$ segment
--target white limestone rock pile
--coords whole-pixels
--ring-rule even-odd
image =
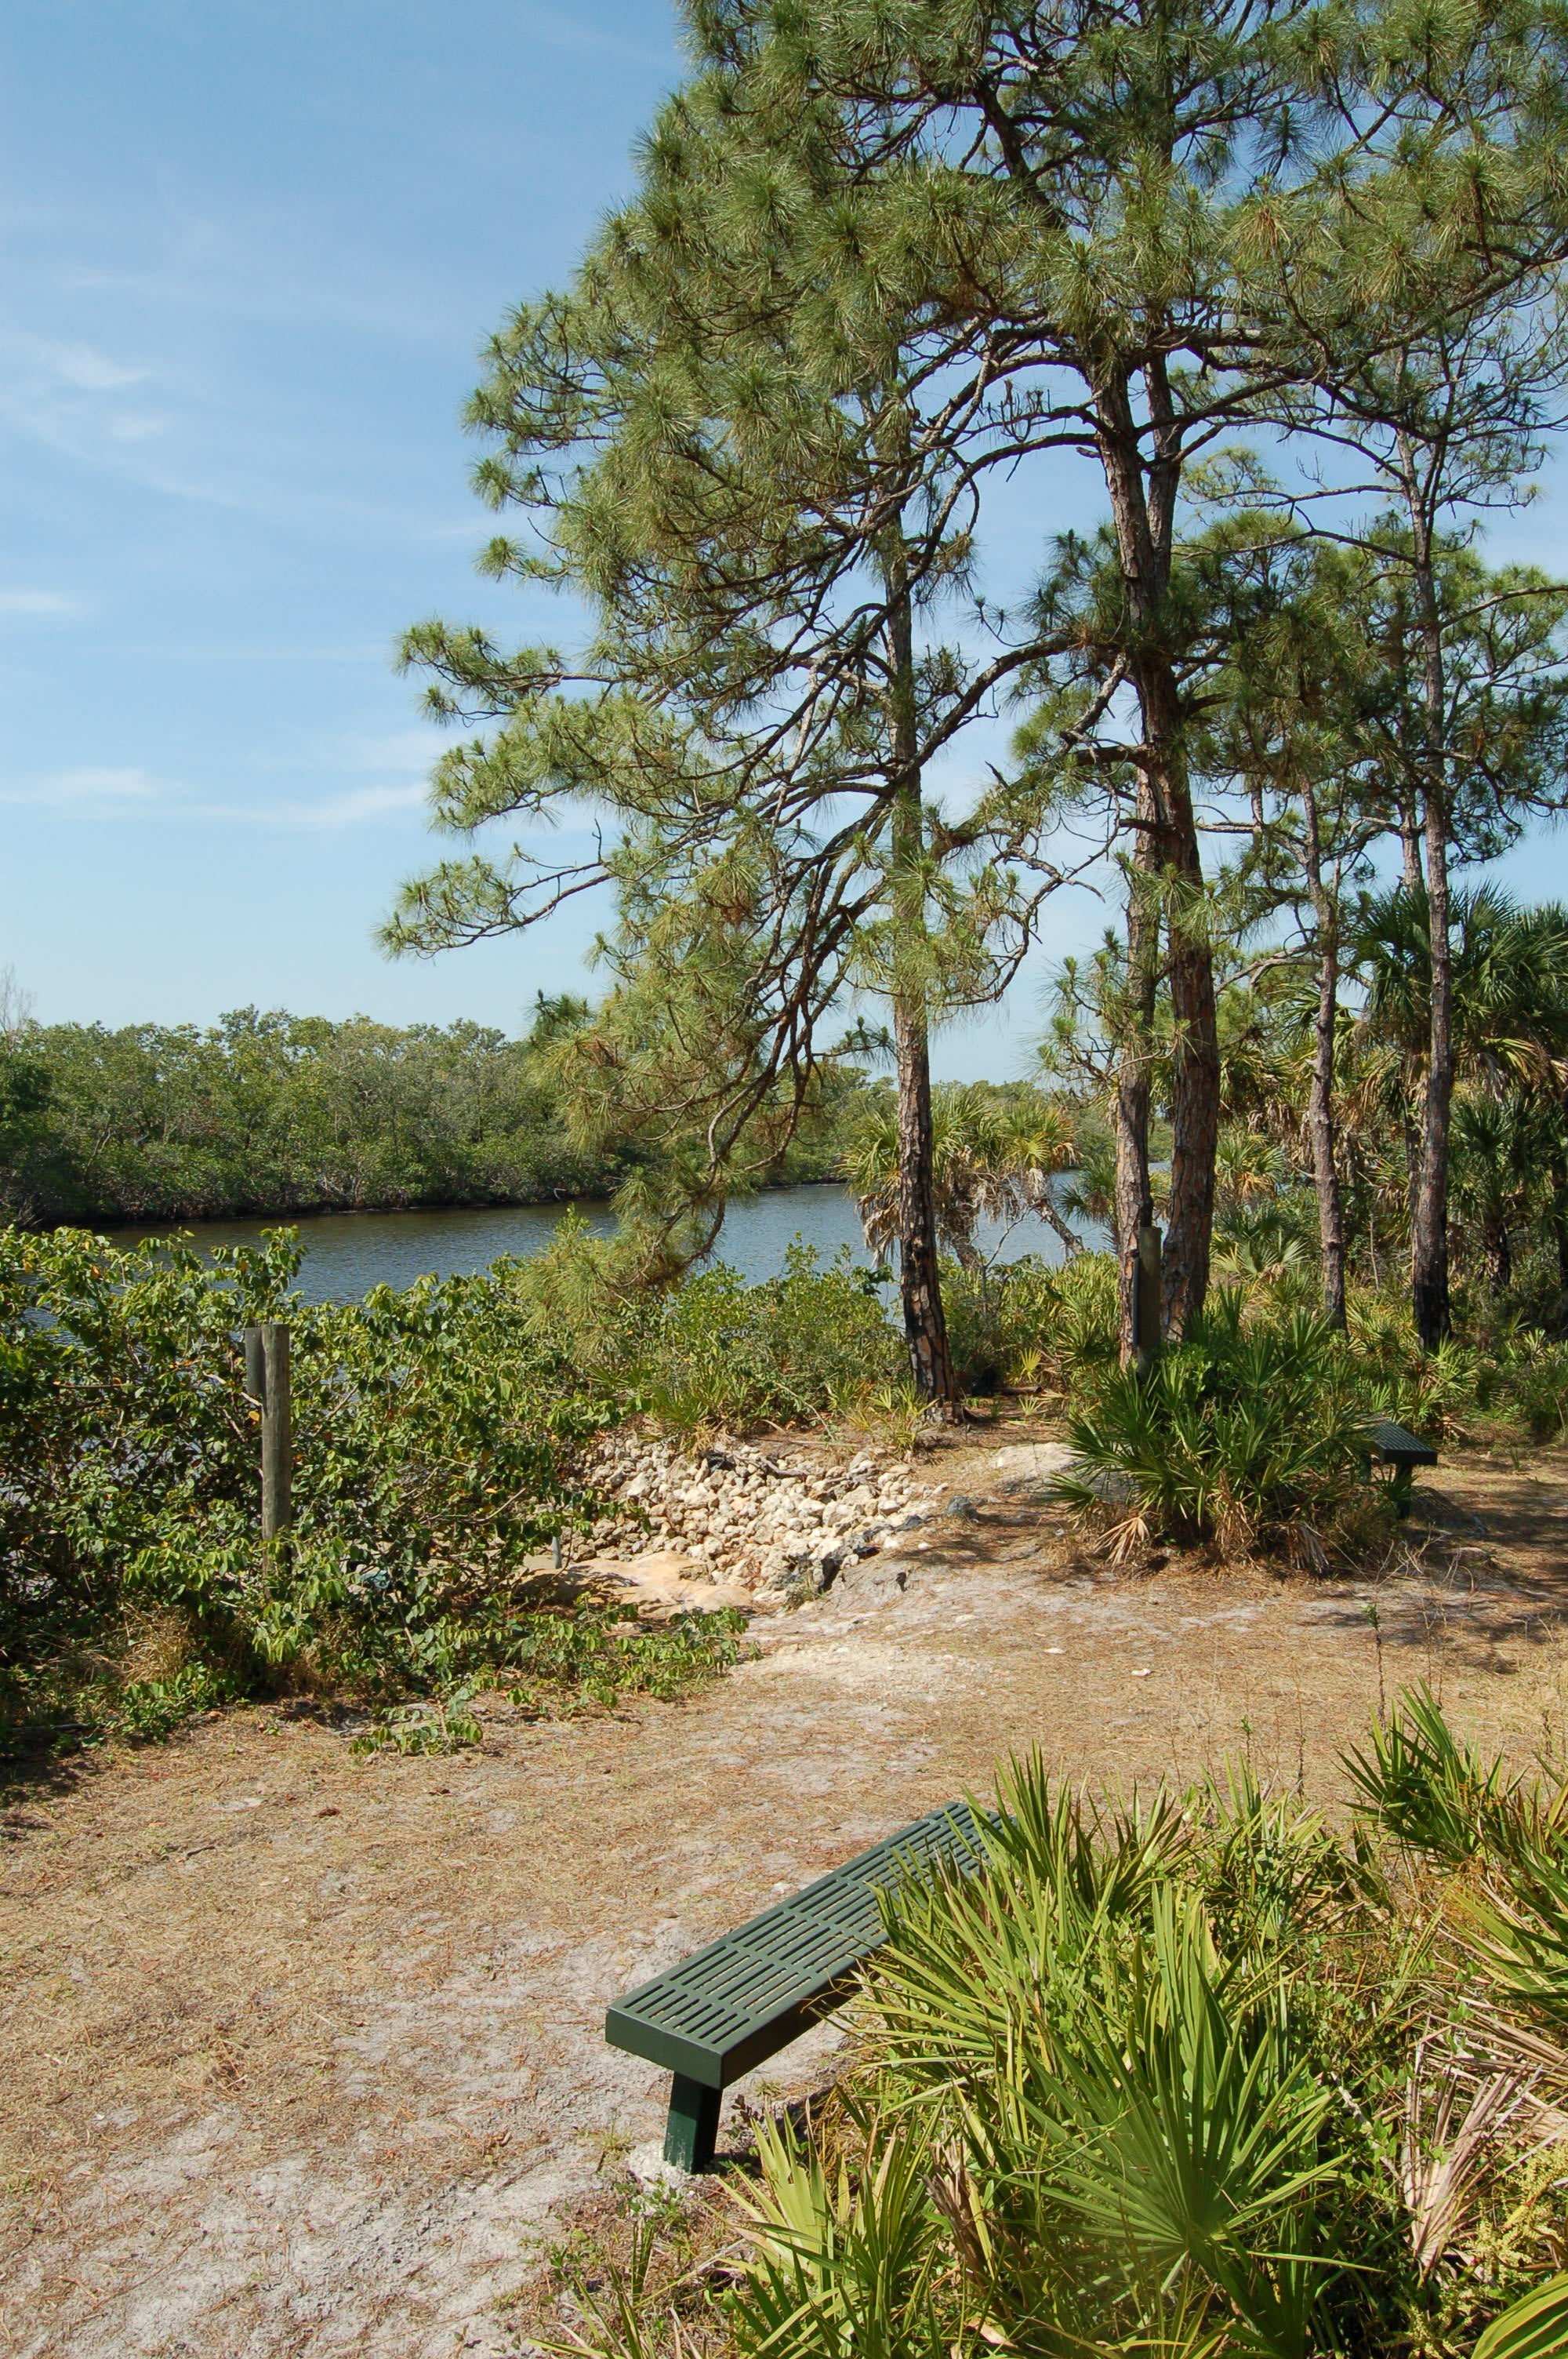
[[[605,1440],[589,1473],[595,1487],[612,1495],[620,1509],[593,1527],[594,1552],[623,1556],[678,1549],[697,1559],[715,1581],[736,1581],[769,1603],[816,1593],[831,1582],[842,1566],[875,1553],[933,1516],[943,1485],[922,1485],[905,1462],[882,1463],[867,1454],[840,1468],[791,1462],[753,1445],[732,1441],[693,1453],[673,1441],[620,1433]]]

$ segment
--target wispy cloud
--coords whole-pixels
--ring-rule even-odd
[[[0,787],[0,800],[9,804],[49,808],[70,812],[106,807],[142,810],[167,801],[167,788],[142,767],[83,765],[73,766],[12,786]]]
[[[299,795],[252,800],[213,801],[182,784],[161,780],[142,767],[85,765],[0,785],[0,805],[54,811],[65,819],[110,816],[151,821],[207,822],[223,826],[310,833],[343,831],[400,818],[422,809],[427,791],[422,782],[364,784],[312,796]]]
[[[79,615],[85,611],[81,601],[63,592],[38,589],[0,589],[0,616],[60,618]]]
[[[140,363],[122,359],[84,342],[53,339],[20,330],[0,331],[0,417],[19,433],[77,458],[106,455],[105,448],[147,444],[168,430],[168,419],[161,407],[147,403],[143,391],[154,383],[154,372]]]
[[[293,798],[268,803],[201,806],[199,816],[232,823],[310,832],[345,829],[416,810],[423,805],[427,790],[422,783],[358,787],[312,799]]]
[[[118,391],[150,381],[155,372],[142,364],[119,361],[81,341],[48,338],[15,330],[0,337],[0,349],[39,378],[76,391],[99,394]]]
[[[0,329],[0,426],[81,464],[106,466],[154,490],[178,498],[229,508],[244,506],[248,500],[222,474],[191,465],[194,393],[189,374],[125,358],[87,342],[54,338],[18,329]]]

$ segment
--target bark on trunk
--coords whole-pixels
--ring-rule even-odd
[[[1180,437],[1163,364],[1154,360],[1143,369],[1154,451],[1145,467],[1126,373],[1112,374],[1097,390],[1098,438],[1128,604],[1130,669],[1139,700],[1150,816],[1140,823],[1140,837],[1152,836],[1154,869],[1164,898],[1173,1033],[1171,1107],[1173,1136],[1170,1211],[1163,1261],[1163,1318],[1166,1333],[1179,1340],[1202,1309],[1208,1279],[1220,1088],[1212,957],[1206,923],[1201,856],[1187,777],[1180,695],[1164,614],[1181,462]],[[1124,1297],[1130,1290],[1125,1261],[1131,1239],[1123,1234]]]
[[[1209,1275],[1221,1083],[1212,957],[1207,932],[1199,849],[1179,741],[1179,719],[1173,716],[1164,725],[1173,757],[1165,786],[1172,821],[1166,924],[1173,1025],[1171,1112],[1173,1131],[1170,1207],[1163,1253],[1163,1319],[1166,1333],[1179,1341],[1203,1310]],[[1174,703],[1173,679],[1160,685]]]
[[[1308,1116],[1319,1217],[1324,1308],[1331,1322],[1342,1331],[1346,1325],[1346,1254],[1342,1198],[1336,1153],[1336,1129],[1333,1103],[1339,954],[1337,902],[1324,880],[1316,796],[1308,783],[1303,793],[1307,876],[1314,903],[1318,951],[1318,995],[1314,1021],[1314,1058]]]
[[[1420,826],[1413,800],[1401,802],[1400,832],[1401,841],[1402,881],[1405,891],[1413,897],[1419,894],[1422,886],[1422,842]]]
[[[1405,1070],[1405,1085],[1401,1109],[1402,1134],[1407,1169],[1406,1201],[1408,1233],[1412,1254],[1417,1222],[1422,1160],[1422,1098],[1419,1068],[1407,1060]]]
[[[1401,848],[1401,884],[1408,894],[1418,897],[1422,887],[1422,848],[1420,819],[1424,737],[1412,734],[1411,701],[1403,690],[1410,677],[1411,654],[1408,611],[1402,597],[1394,601],[1385,654],[1390,676],[1400,685],[1395,722],[1398,765],[1395,796]],[[1413,479],[1407,479],[1407,495],[1413,507],[1415,494]]]
[[[898,1101],[899,1190],[898,1203],[901,1296],[912,1376],[922,1397],[946,1408],[958,1399],[941,1298],[932,1158],[932,1111],[926,1021],[923,1004],[900,996],[893,1006]]]
[[[925,936],[924,821],[921,777],[914,759],[917,748],[912,618],[901,547],[889,562],[892,755],[897,776],[892,831],[891,904],[894,925],[893,1006],[899,1158],[898,1212],[901,1297],[912,1375],[919,1394],[950,1416],[956,1414],[960,1396],[950,1351],[941,1295],[935,1209]]]
[[[1149,1168],[1150,1078],[1158,963],[1159,920],[1154,835],[1147,821],[1153,814],[1147,782],[1141,781],[1139,800],[1147,824],[1140,832],[1129,876],[1127,923],[1126,1016],[1118,1061],[1114,1119],[1116,1162],[1113,1215],[1119,1270],[1119,1343],[1121,1365],[1131,1364],[1137,1347],[1136,1293],[1139,1228],[1153,1220]]]
[[[1559,1157],[1553,1157],[1551,1167],[1552,1199],[1551,1220],[1558,1258],[1560,1290],[1568,1297],[1568,1163]]]
[[[1485,1239],[1485,1253],[1489,1289],[1494,1300],[1505,1294],[1512,1284],[1513,1270],[1510,1233],[1505,1220],[1496,1219],[1488,1224]]]
[[[1431,1017],[1421,1180],[1417,1194],[1411,1251],[1412,1311],[1422,1347],[1433,1352],[1451,1332],[1447,1229],[1451,1113],[1454,1074],[1446,777],[1444,667],[1441,616],[1436,593],[1430,531],[1415,502],[1411,506],[1416,581],[1420,599],[1426,731],[1426,755],[1422,809],[1430,940]]]

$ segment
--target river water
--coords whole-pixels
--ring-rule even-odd
[[[309,1302],[356,1301],[378,1282],[402,1288],[425,1273],[443,1276],[481,1271],[504,1255],[528,1256],[543,1249],[566,1208],[553,1205],[463,1210],[330,1213],[297,1221],[304,1255],[298,1290]],[[847,1245],[857,1266],[871,1266],[851,1198],[837,1186],[806,1186],[767,1191],[730,1208],[714,1258],[729,1263],[753,1283],[780,1274],[789,1245],[798,1236],[827,1259]],[[1054,1264],[1063,1257],[1059,1241],[1045,1223],[1033,1216],[1010,1229],[982,1222],[976,1238],[983,1253],[1007,1261],[1033,1253]],[[271,1223],[251,1220],[194,1223],[184,1232],[203,1247],[255,1243]],[[615,1222],[605,1203],[587,1202],[577,1207],[594,1230],[609,1234]],[[179,1234],[176,1230],[145,1228],[115,1232],[115,1243]]]

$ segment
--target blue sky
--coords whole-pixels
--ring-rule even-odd
[[[421,783],[438,743],[389,659],[401,627],[433,611],[529,636],[543,619],[473,573],[470,556],[491,527],[467,488],[473,450],[458,426],[482,340],[510,303],[565,276],[600,214],[631,187],[633,142],[682,69],[674,11],[664,0],[7,0],[0,49],[0,951],[43,1019],[202,1021],[244,1003],[411,1022],[470,1015],[515,1029],[535,991],[582,985],[583,926],[422,962],[386,962],[371,940],[399,880],[428,859]],[[1019,1071],[1039,1017],[1037,969],[1004,1016],[942,1044],[946,1071]],[[1562,566],[1562,492],[1493,535],[1493,549]],[[1084,518],[1079,481],[1037,484],[1009,523],[1024,540]],[[1554,837],[1509,861],[1510,879],[1529,893],[1568,890],[1568,845]],[[1053,951],[1079,945],[1102,920],[1082,896],[1054,921]]]

